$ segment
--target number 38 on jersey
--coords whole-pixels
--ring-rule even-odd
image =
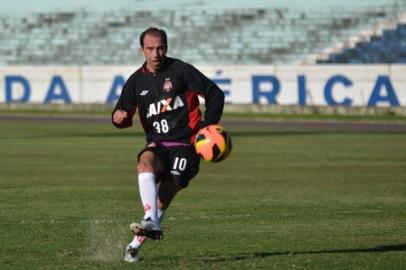
[[[168,123],[166,119],[163,119],[159,121],[154,121],[153,123],[153,127],[154,127],[156,132],[160,134],[163,133],[167,133],[169,131],[169,127]]]

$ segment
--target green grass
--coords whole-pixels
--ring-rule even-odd
[[[405,269],[406,263],[406,134],[378,134],[326,133],[260,129],[231,130],[234,143],[233,153],[228,160],[218,164],[202,163],[200,174],[193,180],[188,188],[180,193],[167,213],[164,223],[165,237],[161,242],[148,241],[142,250],[143,261],[134,266],[123,262],[122,252],[129,240],[128,224],[142,216],[136,181],[135,167],[136,155],[144,144],[144,137],[140,129],[118,130],[103,124],[41,123],[19,122],[11,123],[0,121],[0,238],[0,269],[248,269]]]
[[[357,122],[383,122],[392,123],[396,122],[401,123],[406,123],[406,118],[405,116],[388,113],[362,114],[358,113],[358,114],[352,113],[350,112],[346,114],[331,113],[327,113],[319,112],[306,114],[300,113],[275,113],[265,112],[261,113],[253,112],[226,112],[225,115],[228,119],[232,119],[267,120],[290,121],[335,121],[342,122],[346,121]]]
[[[392,122],[406,123],[406,118],[405,111],[401,108],[367,107],[363,108],[349,107],[340,107],[334,108],[320,106],[322,107],[278,106],[266,106],[261,109],[268,109],[270,111],[255,111],[260,109],[254,106],[244,105],[230,107],[226,103],[224,115],[227,119],[250,120],[254,119],[259,120],[308,121],[341,121],[364,122],[383,122],[394,123]],[[59,116],[94,117],[109,117],[114,105],[98,104],[73,104],[69,105],[63,104],[0,104],[0,115],[41,116]]]

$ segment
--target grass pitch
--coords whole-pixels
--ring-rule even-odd
[[[230,158],[219,164],[202,163],[200,174],[193,180],[188,188],[180,193],[171,206],[163,223],[165,235],[161,242],[148,241],[141,251],[143,260],[135,265],[124,263],[122,253],[130,238],[128,225],[142,216],[135,171],[136,154],[144,146],[144,137],[140,129],[116,130],[108,123],[9,122],[0,121],[0,217],[0,269],[248,269],[406,269],[406,134],[342,133],[305,132],[300,130],[244,129],[230,129],[235,146]]]

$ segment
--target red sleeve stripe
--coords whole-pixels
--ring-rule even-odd
[[[192,91],[190,90],[186,92],[187,99],[187,103],[189,115],[189,126],[191,129],[194,137],[194,135],[198,130],[198,125],[201,120],[201,112],[199,106],[199,102],[198,95]],[[192,138],[192,142],[193,140],[194,138]]]

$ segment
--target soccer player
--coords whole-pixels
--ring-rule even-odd
[[[166,31],[150,27],[140,34],[140,50],[145,59],[144,64],[129,77],[122,90],[121,95],[112,114],[112,123],[118,128],[126,128],[132,126],[133,115],[138,111],[139,118],[146,135],[146,147],[139,153],[137,166],[140,197],[144,211],[144,215],[140,224],[131,224],[130,227],[135,236],[131,243],[127,246],[125,254],[125,261],[134,262],[138,260],[138,252],[146,238],[159,239],[163,238],[163,231],[160,223],[168,206],[177,193],[188,186],[190,180],[198,174],[200,159],[196,153],[193,144],[194,136],[199,129],[210,124],[217,124],[221,117],[224,105],[224,94],[218,86],[191,65],[180,60],[166,56],[168,47]],[[205,107],[204,120],[199,107],[199,95],[205,99]]]

